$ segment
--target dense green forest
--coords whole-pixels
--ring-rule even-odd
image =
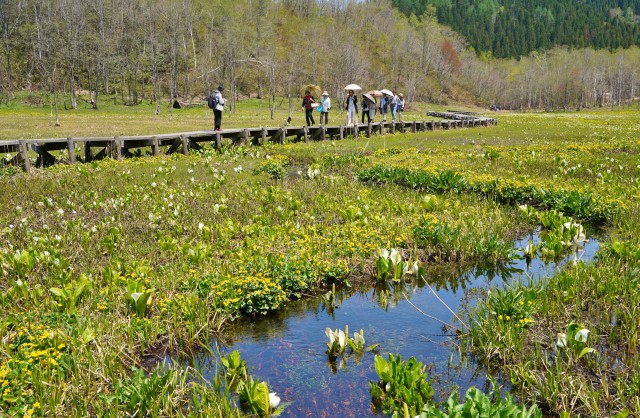
[[[393,0],[394,5],[407,15],[424,16],[436,16],[440,23],[448,25],[466,37],[473,48],[479,53],[491,52],[495,57],[517,57],[525,55],[532,51],[549,49],[557,44],[577,48],[592,47],[596,49],[606,49],[627,48],[632,45],[640,45],[640,0],[583,0],[570,2],[557,0]]]

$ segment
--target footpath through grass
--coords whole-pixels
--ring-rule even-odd
[[[461,343],[484,368],[513,380],[516,395],[555,416],[564,411],[585,416],[610,416],[622,411],[640,413],[640,366],[636,350],[640,325],[640,226],[640,117],[627,113],[598,112],[590,114],[503,115],[498,127],[442,131],[307,144],[241,148],[192,155],[95,162],[0,176],[0,303],[4,312],[1,322],[0,411],[5,416],[101,415],[104,411],[154,416],[233,416],[241,414],[221,380],[206,383],[197,370],[153,368],[166,352],[189,356],[224,329],[225,323],[239,315],[258,315],[281,308],[288,300],[324,291],[347,280],[373,282],[379,249],[399,248],[405,261],[422,265],[474,261],[504,262],[524,250],[513,248],[513,238],[542,226],[549,238],[539,250],[550,261],[572,249],[583,225],[596,224],[609,237],[595,263],[568,265],[555,277],[487,294],[465,317]]]

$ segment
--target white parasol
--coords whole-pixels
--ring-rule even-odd
[[[346,91],[353,90],[355,94],[356,93],[357,93],[363,89],[359,86],[355,84],[349,84],[343,89]]]

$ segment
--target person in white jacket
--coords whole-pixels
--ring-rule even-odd
[[[331,107],[331,100],[327,91],[323,91],[321,99],[320,104],[322,108],[320,116],[320,125],[322,125],[323,123],[323,116],[324,118],[324,124],[328,126],[328,117],[329,111]]]

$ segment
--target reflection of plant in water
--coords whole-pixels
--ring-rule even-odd
[[[376,382],[370,381],[370,391],[373,403],[376,407],[381,408],[383,413],[395,416],[413,417],[419,414],[424,405],[434,403],[434,390],[426,372],[426,366],[412,357],[404,363],[400,355],[396,356],[390,353],[387,362],[382,356],[376,355],[374,359],[375,370],[380,380]]]
[[[335,298],[336,292],[335,283],[332,284],[332,289],[324,294],[322,297],[325,306],[328,313],[332,313],[335,308]]]

